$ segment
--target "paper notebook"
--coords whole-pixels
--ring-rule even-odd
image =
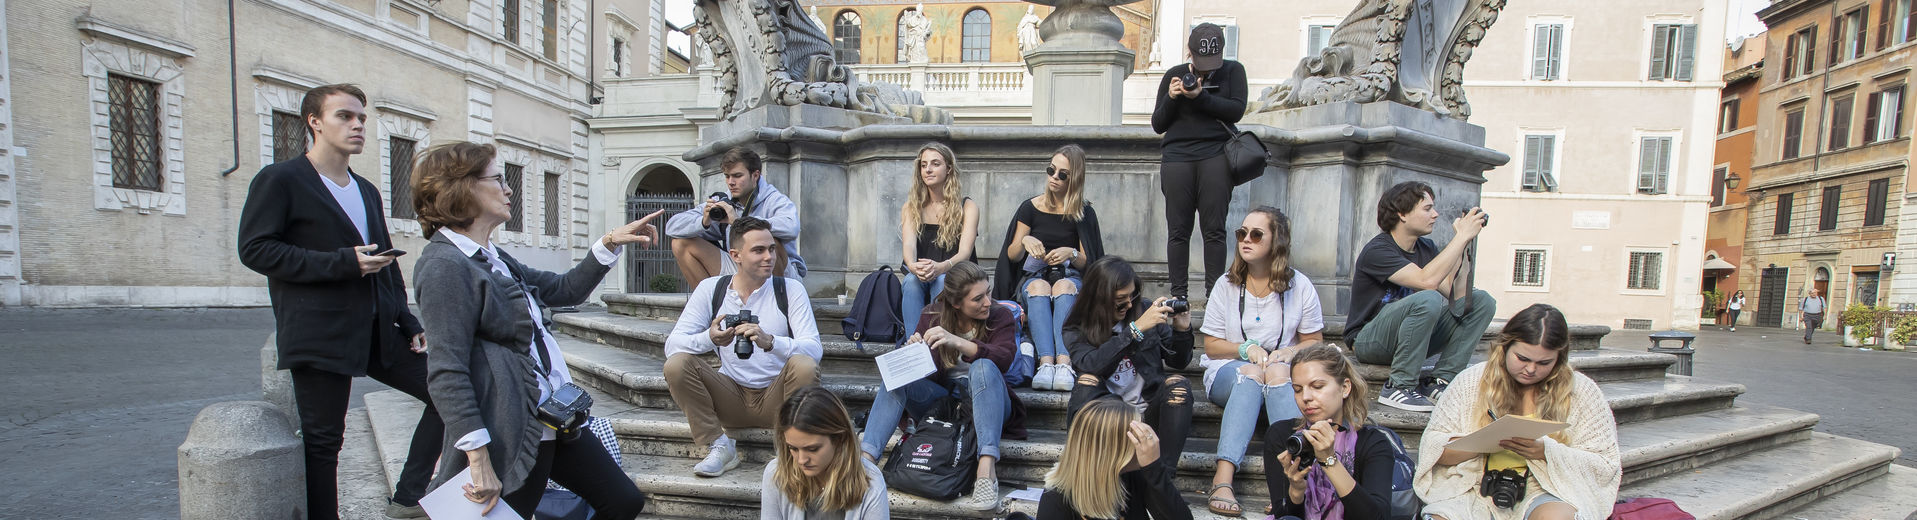
[[[1534,419],[1516,415],[1505,415],[1492,423],[1468,435],[1453,440],[1444,447],[1449,449],[1474,453],[1495,453],[1505,450],[1499,444],[1502,440],[1513,438],[1535,439],[1558,432],[1566,428],[1567,424],[1562,422]]]

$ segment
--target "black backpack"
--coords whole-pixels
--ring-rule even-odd
[[[934,500],[952,500],[971,492],[978,463],[978,449],[969,406],[959,392],[954,392],[932,414],[917,422],[916,433],[905,436],[894,449],[884,465],[883,476],[888,487],[906,493]]]
[[[863,342],[868,341],[902,344],[910,332],[904,330],[904,322],[900,314],[902,293],[901,284],[889,266],[882,266],[863,279],[848,314],[841,320],[844,335],[853,341],[860,350],[864,350]]]
[[[772,284],[776,305],[782,316],[784,316],[790,321],[788,306],[786,286],[784,278],[779,276],[773,276],[768,283]],[[720,277],[713,291],[710,303],[710,313],[716,318],[723,304],[725,294],[733,275],[725,275]]]

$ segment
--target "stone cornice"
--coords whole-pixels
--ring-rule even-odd
[[[255,79],[267,82],[280,84],[302,90],[308,90],[325,84],[323,81],[274,67],[262,65],[255,67],[251,74]]]
[[[388,111],[412,118],[427,122],[431,122],[437,120],[437,115],[432,111],[399,103],[385,99],[376,99],[373,103],[373,107],[384,112]]]
[[[88,15],[84,15],[75,19],[75,28],[95,38],[107,38],[145,48],[173,58],[186,58],[195,56],[195,48],[186,43],[116,24]]]

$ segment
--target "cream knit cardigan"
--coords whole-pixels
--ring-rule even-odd
[[[1476,392],[1487,365],[1481,362],[1463,371],[1444,394],[1421,436],[1413,488],[1426,505],[1423,512],[1454,520],[1483,519],[1520,520],[1540,491],[1550,493],[1577,509],[1578,520],[1595,520],[1609,518],[1621,483],[1621,464],[1614,416],[1598,385],[1585,375],[1573,371],[1574,385],[1565,444],[1548,436],[1541,439],[1545,450],[1545,461],[1529,461],[1529,486],[1523,503],[1510,509],[1500,509],[1478,491],[1487,458],[1477,457],[1454,466],[1440,468],[1435,465],[1447,442],[1479,429],[1480,392]]]

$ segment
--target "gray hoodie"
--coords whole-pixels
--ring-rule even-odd
[[[761,176],[752,203],[748,205],[746,215],[770,222],[772,235],[783,243],[790,264],[782,275],[789,278],[802,279],[808,271],[799,251],[800,220],[797,206]],[[701,238],[719,244],[721,249],[729,249],[725,225],[717,223],[701,227],[705,207],[702,201],[692,208],[672,216],[665,226],[664,233],[671,238]],[[736,268],[729,259],[722,264],[721,274],[736,273]]]

